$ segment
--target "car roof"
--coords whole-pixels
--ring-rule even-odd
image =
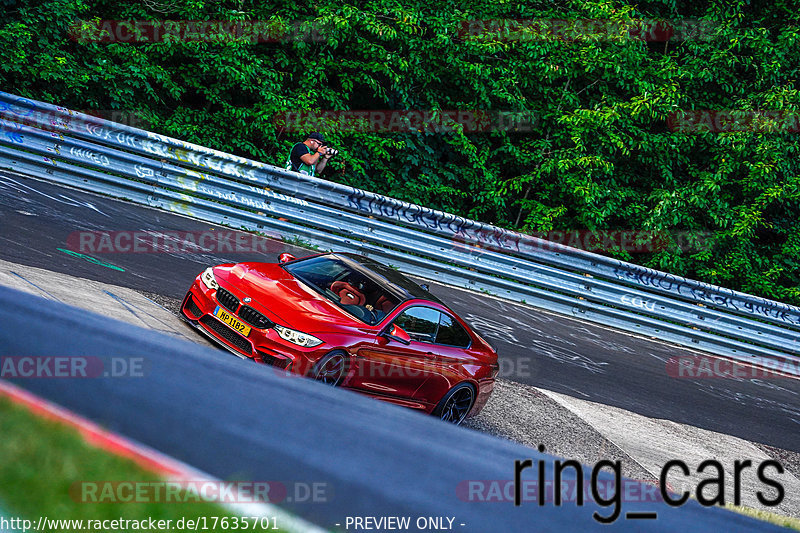
[[[431,301],[446,307],[444,303],[435,296],[418,285],[400,272],[371,258],[353,253],[330,253],[330,255],[343,260],[389,290],[402,297],[404,301],[415,299]]]

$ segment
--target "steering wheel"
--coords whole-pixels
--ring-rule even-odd
[[[365,322],[372,324],[376,323],[377,319],[373,311],[370,310],[363,306],[353,305],[342,305],[343,308],[353,315]],[[371,316],[371,320],[369,319]]]

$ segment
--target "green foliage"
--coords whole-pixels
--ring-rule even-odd
[[[103,20],[155,20],[166,17],[137,0],[16,0],[0,22],[0,80],[7,91],[79,109],[117,109],[137,112],[148,119],[147,129],[279,165],[303,132],[286,130],[274,116],[289,111],[352,110],[472,110],[525,112],[537,117],[533,131],[438,131],[376,132],[327,129],[326,134],[342,152],[325,170],[326,178],[523,231],[576,230],[640,230],[702,237],[702,246],[686,249],[671,247],[648,254],[612,253],[626,260],[796,304],[800,303],[800,231],[800,187],[797,134],[782,129],[778,118],[754,131],[707,132],[685,131],[668,126],[681,110],[776,110],[797,118],[800,99],[796,84],[800,62],[799,16],[793,2],[703,0],[686,5],[666,0],[629,3],[615,1],[507,2],[404,2],[384,0],[369,3],[338,1],[264,3],[251,0],[175,1],[170,20],[261,20],[278,39],[273,42],[212,42],[102,43],[69,38],[72,25]],[[620,21],[617,35],[554,38],[508,27],[474,36],[464,30],[471,21],[550,19]],[[704,24],[699,38],[653,41],[631,38],[625,27],[633,19],[699,20]]]

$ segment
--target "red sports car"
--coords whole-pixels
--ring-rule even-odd
[[[268,364],[333,385],[341,385],[393,403],[420,410],[457,424],[480,411],[490,396],[499,367],[494,349],[436,297],[395,270],[363,256],[343,253],[327,253],[299,259],[283,253],[278,264],[253,262],[226,264],[208,268],[195,279],[181,306],[182,315],[194,327],[240,357]]]

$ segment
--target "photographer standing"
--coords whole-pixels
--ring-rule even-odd
[[[285,169],[313,176],[317,173],[321,173],[330,158],[334,156],[339,151],[326,147],[323,135],[317,132],[314,132],[309,134],[305,140],[294,145],[286,162]]]

